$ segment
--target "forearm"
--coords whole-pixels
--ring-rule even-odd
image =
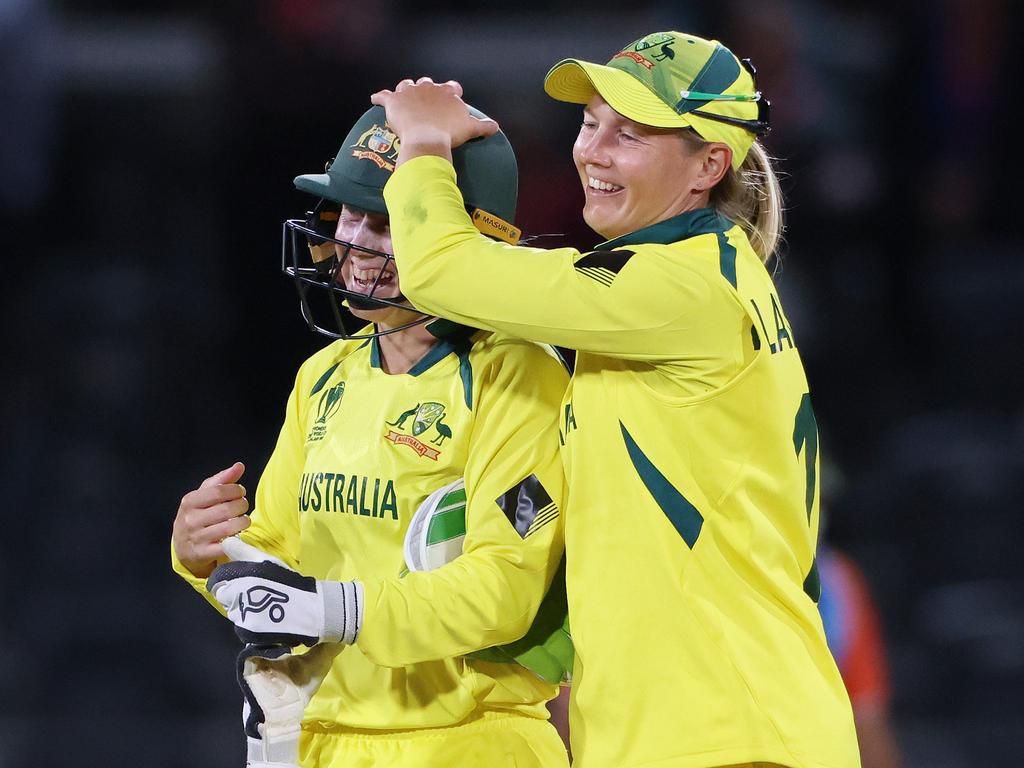
[[[527,632],[548,585],[548,574],[512,557],[467,554],[434,571],[409,574],[403,578],[365,582],[366,608],[357,644],[367,657],[381,666],[398,667],[426,661],[463,655],[480,649],[512,642]]]

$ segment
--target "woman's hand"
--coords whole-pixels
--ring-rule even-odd
[[[214,570],[218,560],[226,558],[221,542],[224,538],[235,535],[249,526],[251,521],[245,513],[250,509],[245,488],[237,483],[245,470],[244,464],[237,462],[231,466],[204,480],[199,488],[188,493],[182,499],[173,526],[172,541],[175,552],[180,562],[195,576],[205,579]]]
[[[385,107],[389,127],[399,136],[401,142],[398,164],[421,155],[435,155],[451,160],[451,150],[474,138],[489,136],[498,131],[498,124],[490,119],[480,119],[472,116],[462,98],[462,87],[456,80],[438,84],[426,76],[414,82],[409,78],[398,83],[394,91],[383,90],[371,95],[371,103]]]

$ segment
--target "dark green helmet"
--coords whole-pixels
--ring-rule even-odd
[[[319,197],[379,214],[387,214],[382,191],[395,167],[399,146],[399,138],[387,127],[384,107],[374,105],[359,120],[351,130],[325,173],[300,175],[293,180],[296,188]],[[458,186],[468,207],[481,209],[512,223],[515,218],[518,184],[517,162],[512,148],[504,134],[500,131],[489,137],[472,140],[453,150],[453,164],[456,171]],[[486,118],[484,114],[470,106],[470,113],[476,118]]]
[[[402,295],[385,298],[377,293],[378,282],[394,255],[370,250],[334,237],[339,209],[343,204],[370,213],[388,215],[382,191],[395,168],[401,141],[387,125],[384,107],[374,105],[358,119],[324,173],[299,175],[294,180],[295,187],[320,199],[304,219],[291,219],[285,222],[282,262],[283,271],[294,279],[300,295],[302,315],[313,330],[333,338],[360,338],[382,334],[376,330],[356,336],[346,329],[347,306],[365,309],[389,307],[412,309]],[[458,186],[476,227],[485,233],[514,243],[520,232],[513,226],[518,190],[518,170],[515,155],[505,135],[499,131],[492,136],[470,140],[452,151]],[[342,275],[342,267],[354,247],[361,254],[382,258],[377,280],[366,294],[346,289]],[[421,315],[407,324],[385,332],[391,333],[430,319]],[[487,116],[470,106],[470,113],[479,119]]]

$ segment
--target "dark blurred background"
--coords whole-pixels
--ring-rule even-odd
[[[270,452],[297,364],[324,343],[304,328],[293,287],[280,273],[280,221],[303,213],[309,201],[290,187],[293,175],[321,170],[373,92],[409,75],[462,80],[468,100],[498,119],[518,152],[522,174],[519,223],[527,233],[556,235],[541,244],[591,246],[598,239],[580,223],[581,194],[569,156],[580,112],[544,97],[540,82],[549,65],[568,55],[603,61],[632,39],[658,29],[681,29],[720,39],[759,66],[759,86],[772,98],[774,130],[766,142],[785,175],[789,226],[780,286],[808,371],[826,455],[827,537],[860,564],[878,604],[892,670],[892,715],[906,765],[955,768],[1011,763],[1024,756],[1024,573],[1019,501],[1024,498],[1023,241],[1016,208],[1019,154],[1005,143],[1019,118],[1020,4],[983,0],[918,3],[769,0],[711,3],[487,3],[320,0],[139,0],[0,0],[0,219],[3,234],[0,504],[0,768],[85,765],[238,766],[244,762],[231,628],[169,570],[169,530],[181,496],[215,471],[243,459],[250,490]]]

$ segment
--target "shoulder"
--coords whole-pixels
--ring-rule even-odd
[[[296,376],[296,389],[308,394],[331,379],[345,361],[368,345],[369,341],[365,339],[336,340],[304,360]]]
[[[483,367],[495,369],[518,369],[530,371],[536,375],[547,376],[568,381],[568,372],[564,362],[556,350],[550,345],[518,338],[500,332],[480,331],[472,337],[471,357]]]

